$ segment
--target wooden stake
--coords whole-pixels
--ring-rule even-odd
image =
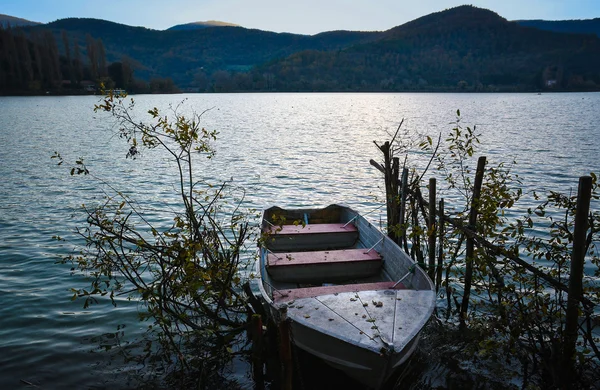
[[[395,157],[391,160],[393,161],[392,167],[391,178],[391,193],[389,196],[391,201],[390,206],[390,220],[388,221],[388,225],[397,228],[399,221],[398,199],[399,191],[399,158]],[[398,231],[394,229],[393,239],[398,245],[400,242],[400,235]]]
[[[387,233],[390,238],[394,238],[391,228],[393,200],[392,189],[392,171],[391,148],[389,142],[385,142],[380,148],[380,149],[384,156],[384,168],[385,180],[386,200],[387,222]]]
[[[460,326],[464,327],[468,309],[470,296],[473,270],[474,254],[474,239],[468,236],[466,244],[466,260],[464,290],[461,306],[460,315]],[[476,231],[476,223],[478,211],[478,206],[486,161],[486,156],[481,156],[478,160],[477,169],[475,177],[473,193],[469,218],[469,227],[471,230]]]
[[[444,255],[444,245],[443,247],[445,230],[444,221],[444,199],[442,198],[439,202],[439,208],[438,213],[439,219],[438,223],[439,237],[439,245],[438,262],[437,267],[435,285],[436,283],[436,293],[441,286],[442,278],[442,271]]]
[[[575,360],[576,344],[578,333],[578,327],[579,303],[581,299],[583,288],[583,273],[586,250],[586,239],[588,227],[588,219],[592,189],[592,178],[589,176],[584,176],[579,178],[579,184],[576,211],[570,273],[568,299],[566,314],[565,332],[563,348],[563,360],[566,367],[565,374],[563,378],[563,387],[570,388],[574,378],[575,372]]]
[[[280,358],[282,363],[281,380],[281,390],[292,390],[293,368],[292,354],[291,337],[291,329],[290,322],[287,317],[287,305],[283,305],[280,309],[280,320],[278,328],[279,329],[280,347]]]
[[[428,274],[433,281],[435,278],[435,269],[436,247],[436,204],[436,178],[430,178],[429,183],[429,210],[428,233],[428,243],[429,255]]]
[[[264,389],[264,372],[263,368],[264,364],[263,355],[264,348],[263,337],[263,328],[262,317],[258,314],[254,314],[251,319],[252,341],[252,369],[254,382],[257,389]]]
[[[399,223],[402,228],[402,232],[400,242],[404,242],[405,251],[408,252],[406,236],[406,231],[404,227],[405,223],[405,216],[407,195],[408,189],[408,168],[403,168],[401,179],[401,188],[400,197],[401,195],[399,210]]]

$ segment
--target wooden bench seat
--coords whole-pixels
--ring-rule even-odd
[[[269,253],[267,259],[267,270],[272,278],[277,281],[288,282],[317,284],[325,282],[330,282],[369,277],[379,273],[382,265],[382,258],[376,251],[363,248],[337,250],[301,252]]]
[[[347,248],[353,246],[358,239],[358,229],[351,223],[347,224],[337,223],[329,223],[325,224],[287,225],[270,227],[264,231],[271,235],[266,241],[267,247],[272,251],[293,251],[316,250],[334,249]]]
[[[303,298],[313,297],[331,294],[350,292],[370,291],[379,290],[385,290],[392,289],[392,286],[397,282],[391,281],[387,281],[385,282],[340,285],[328,286],[322,286],[273,291],[273,299],[275,303],[281,303]],[[393,289],[405,289],[404,285],[400,283]]]
[[[300,224],[296,225],[286,225],[271,227],[269,233],[280,235],[293,235],[316,234],[325,234],[343,232],[348,233],[357,232],[356,226],[351,223],[346,225],[339,223],[328,223],[326,224],[308,224],[304,226]]]

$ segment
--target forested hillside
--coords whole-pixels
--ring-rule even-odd
[[[102,41],[87,35],[84,56],[78,43],[71,41],[64,30],[60,37],[63,53],[59,52],[59,44],[50,30],[34,31],[28,35],[21,29],[4,28],[0,27],[0,94],[80,94],[97,93],[102,85],[106,89],[119,88],[141,93],[156,92],[164,93],[178,91],[170,79],[154,79],[149,82],[134,79],[130,62],[108,62]]]
[[[279,90],[302,91],[336,90],[341,91],[403,91],[407,90],[428,91],[462,90],[467,91],[516,91],[550,89],[565,90],[597,90],[600,86],[600,39],[590,35],[564,34],[524,27],[505,19],[490,11],[469,6],[462,6],[423,17],[385,32],[379,40],[366,44],[356,45],[346,50],[335,52],[307,51],[295,54],[286,59],[262,66],[255,71],[259,73],[267,72],[273,75],[275,88]]]
[[[596,35],[571,33],[575,26],[569,26],[569,34],[523,26],[524,22],[510,22],[491,11],[470,6],[461,6],[425,16],[384,32],[331,31],[311,36],[285,33],[276,33],[239,27],[205,25],[201,28],[162,31],[123,25],[102,20],[69,18],[43,25],[4,29],[0,43],[1,93],[38,93],[49,90],[59,93],[68,93],[96,86],[101,82],[133,92],[161,92],[181,90],[203,92],[278,91],[538,91],[542,90],[575,91],[600,90],[600,39]]]
[[[51,29],[57,37],[64,29],[71,39],[84,48],[87,34],[101,40],[106,48],[106,56],[109,61],[120,61],[124,58],[133,64],[137,77],[148,80],[155,77],[168,77],[181,87],[197,86],[218,71],[237,72],[249,71],[252,67],[274,59],[286,57],[296,52],[309,49],[318,50],[337,50],[359,42],[367,42],[377,38],[379,33],[357,32],[331,32],[311,36],[283,33],[278,33],[235,27],[214,27],[190,30],[173,30],[161,31],[123,25],[102,20],[69,18],[60,20],[43,26],[31,28],[29,30]]]

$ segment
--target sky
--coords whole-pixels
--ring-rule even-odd
[[[198,21],[217,20],[237,24],[244,27],[276,32],[287,32],[310,35],[326,31],[341,30],[377,31],[389,29],[428,14],[461,5],[467,4],[492,10],[508,20],[529,19],[561,20],[570,19],[588,19],[600,17],[600,0],[462,0],[358,0],[148,0],[0,0],[0,13],[44,23],[67,17],[88,17],[107,20],[132,26],[141,26],[154,29],[163,30],[175,25]]]

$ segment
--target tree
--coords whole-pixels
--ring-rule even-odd
[[[123,72],[123,64],[120,62],[115,62],[107,67],[107,71],[108,77],[114,81],[116,88],[125,88],[125,80]]]
[[[173,93],[178,92],[178,89],[171,78],[152,78],[149,83],[150,93]]]
[[[407,164],[411,150],[415,145],[408,136],[397,137],[400,127],[390,142],[380,147],[386,162],[392,161],[395,153],[405,154],[393,164],[371,163],[385,174],[389,232],[420,265],[428,270],[441,296],[446,298],[446,307],[438,307],[438,314],[445,313],[446,332],[453,331],[453,324],[457,324],[452,350],[453,358],[465,351],[458,359],[464,363],[472,359],[480,371],[490,370],[496,376],[517,377],[524,388],[589,388],[600,380],[600,339],[597,332],[597,309],[600,304],[600,287],[597,282],[600,271],[600,253],[597,248],[600,237],[600,213],[590,211],[580,216],[588,225],[584,244],[576,249],[585,256],[586,276],[573,278],[583,285],[584,294],[572,304],[580,318],[572,321],[572,344],[567,336],[567,297],[572,291],[566,285],[566,281],[574,277],[569,269],[575,250],[575,219],[578,209],[576,196],[552,192],[545,196],[534,193],[527,206],[519,210],[517,203],[523,196],[520,179],[511,172],[511,165],[503,163],[494,166],[480,156],[475,170],[472,165],[480,141],[475,127],[463,127],[458,110],[456,124],[443,143],[441,133],[436,143],[430,136],[419,143],[420,151],[431,155],[423,172],[407,168],[406,187],[397,185],[400,160]],[[431,204],[421,193],[429,192],[429,200],[445,192],[452,200],[452,204]],[[436,168],[437,183],[425,188],[423,178],[429,168]],[[589,178],[591,197],[600,200],[600,188],[594,173]],[[578,347],[574,355],[570,352],[576,339]],[[400,218],[393,217],[394,210],[399,210]],[[573,364],[575,369],[564,369]]]
[[[83,68],[79,46],[76,41],[75,43],[74,41],[74,70],[76,82],[79,86],[80,85],[82,80],[83,80]]]
[[[166,372],[169,386],[209,388],[222,384],[223,362],[232,357],[238,335],[245,330],[245,315],[249,309],[241,292],[239,271],[244,244],[251,234],[248,215],[242,212],[238,203],[227,203],[232,188],[226,182],[216,186],[197,177],[198,157],[210,158],[215,154],[211,144],[215,141],[217,132],[201,128],[200,121],[205,112],[188,116],[182,114],[180,106],[172,108],[165,114],[154,108],[149,111],[150,123],[141,122],[132,116],[133,99],[127,102],[110,94],[96,107],[96,111],[109,113],[119,125],[118,135],[128,142],[127,158],[140,158],[146,149],[160,149],[169,157],[177,177],[177,183],[165,183],[170,188],[174,184],[180,203],[165,210],[173,210],[171,225],[161,226],[150,223],[136,199],[114,189],[100,205],[85,208],[88,226],[77,231],[86,243],[79,253],[64,258],[62,262],[73,263],[76,270],[89,276],[90,288],[73,288],[74,298],[84,298],[84,306],[99,302],[102,297],[109,297],[116,306],[115,296],[125,294],[141,303],[144,309],[139,315],[149,322],[147,354],[136,358],[144,363],[157,364]],[[71,169],[71,174],[91,175],[81,158]],[[54,157],[62,163],[62,157],[57,153]]]
[[[101,39],[97,39],[95,42],[97,56],[98,66],[98,73],[100,77],[106,77],[107,75],[106,54],[104,45]]]
[[[76,81],[73,63],[71,56],[70,46],[68,37],[67,33],[64,29],[61,33],[64,47],[66,59],[67,59],[67,67],[69,75],[69,79],[72,85],[74,85]]]
[[[91,76],[93,80],[97,80],[99,76],[98,69],[98,59],[97,46],[94,39],[91,35],[87,34],[86,37],[87,51],[88,59],[90,64],[90,68]]]
[[[232,92],[234,88],[234,84],[230,72],[221,70],[215,72],[212,76],[213,82],[213,88],[214,92],[220,92],[218,93],[228,92]]]
[[[48,69],[49,81],[48,79],[50,85],[55,88],[60,86],[62,81],[62,75],[60,69],[60,62],[58,49],[55,38],[51,31],[44,31],[43,37],[44,41],[44,50],[46,53],[47,65]]]
[[[36,32],[32,32],[31,37],[33,49],[32,53],[33,60],[35,67],[37,77],[40,81],[40,88],[44,80],[44,69],[43,60],[40,48],[38,43],[40,40]]]
[[[198,92],[206,92],[208,88],[209,84],[209,80],[207,75],[206,74],[203,69],[199,69],[194,75],[194,78],[193,85],[197,87],[198,88]]]

